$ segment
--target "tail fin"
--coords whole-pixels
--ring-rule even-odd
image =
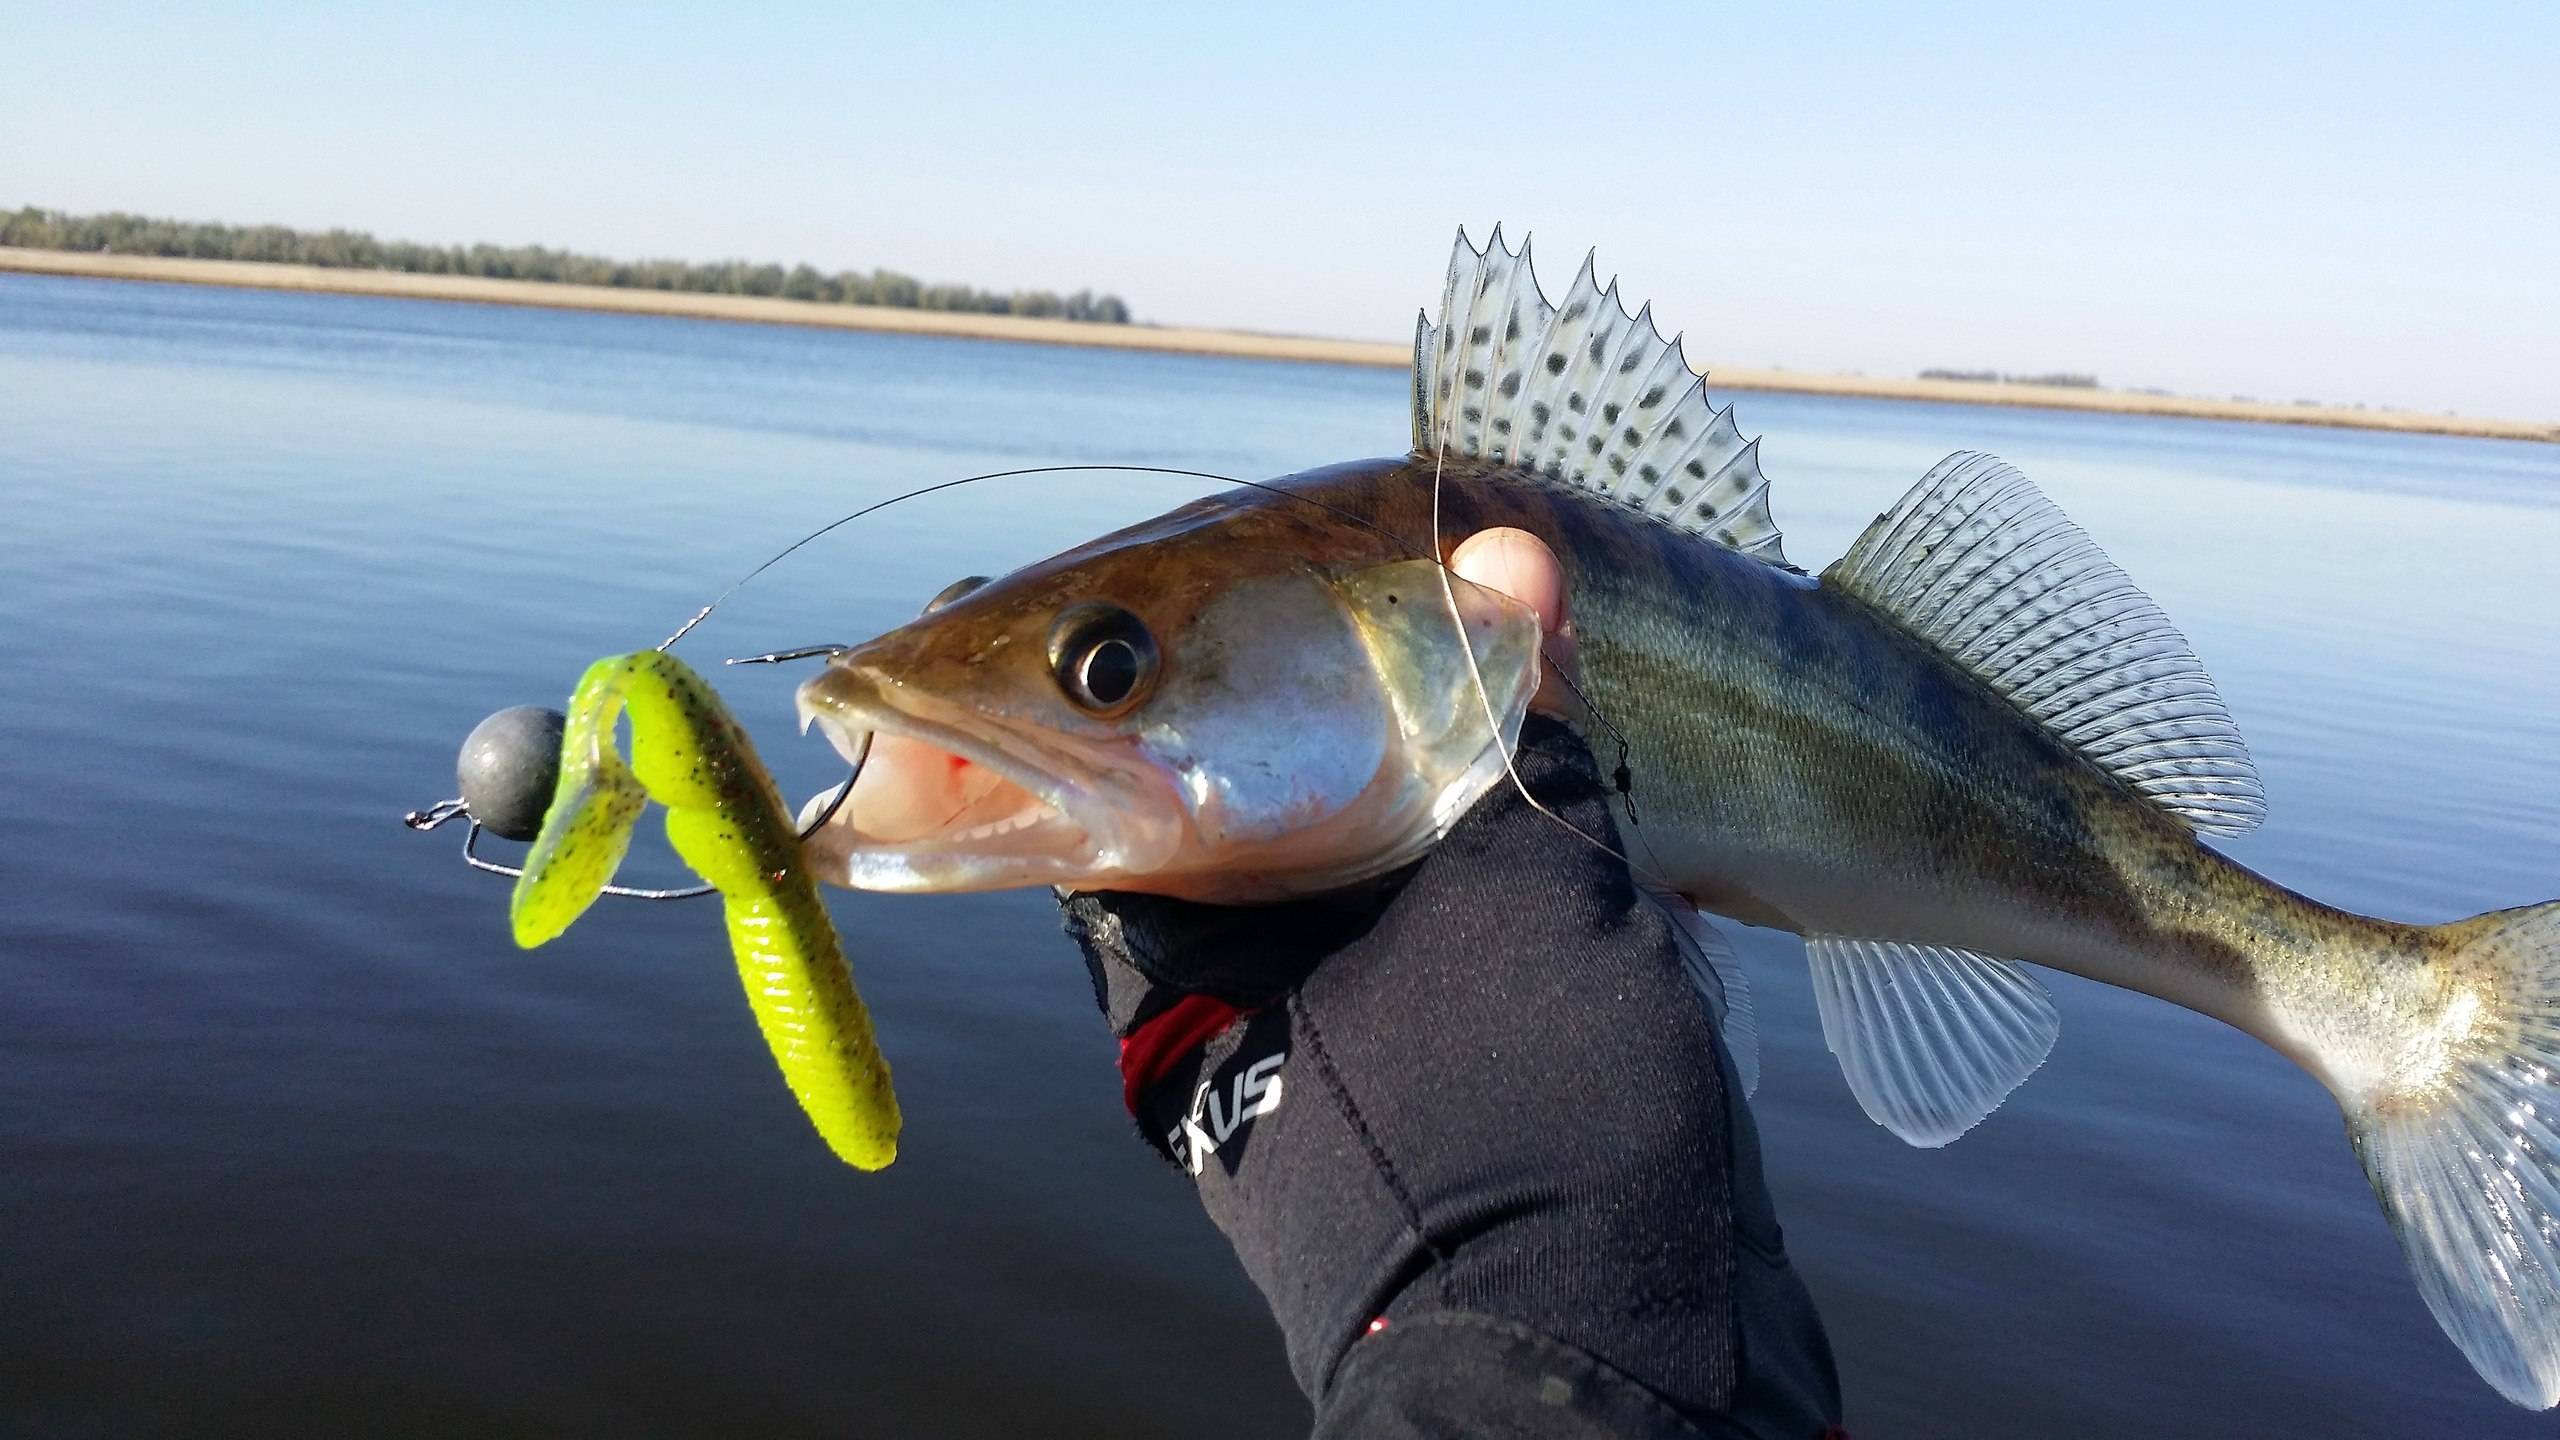
[[[2485,915],[2438,929],[2453,975],[2477,978],[2478,1023],[2447,1031],[2448,1054],[2433,1083],[2417,1094],[2348,1107],[2349,1133],[2432,1314],[2485,1379],[2517,1405],[2540,1410],[2560,1402],[2560,902]]]

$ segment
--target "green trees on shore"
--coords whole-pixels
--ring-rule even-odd
[[[56,250],[283,263],[704,293],[779,297],[806,301],[1055,318],[1100,323],[1129,323],[1130,309],[1118,296],[1081,290],[1067,296],[1046,290],[999,292],[928,282],[890,270],[821,272],[805,264],[791,267],[734,260],[705,263],[665,260],[624,261],[537,246],[441,246],[378,239],[367,233],[344,230],[306,232],[273,225],[244,226],[171,220],[118,213],[80,216],[30,206],[0,213],[0,245]]]

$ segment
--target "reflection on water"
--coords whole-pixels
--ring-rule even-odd
[[[449,790],[452,748],[488,709],[557,698],[593,655],[649,643],[790,537],[897,488],[1009,465],[1096,461],[1197,467],[1254,478],[1398,446],[1405,387],[1394,373],[412,303],[0,277],[0,807],[9,827],[0,975],[0,1429],[313,1430],[383,1423],[434,1429],[1294,1435],[1305,1426],[1271,1327],[1181,1183],[1131,1138],[1081,971],[1041,896],[833,900],[909,1107],[906,1153],[882,1176],[851,1175],[810,1139],[746,1018],[712,912],[610,905],[541,953],[506,943],[503,889],[395,819]],[[2253,1042],[2171,1007],[2057,976],[2066,1040],[2001,1114],[1948,1151],[1910,1152],[1860,1116],[1823,1049],[1793,941],[1750,934],[1768,1071],[1758,1104],[1782,1212],[1839,1344],[1855,1424],[1877,1435],[2531,1433],[2434,1331],[2317,1086]],[[2560,894],[2560,447],[1778,396],[1749,396],[1793,554],[1826,557],[1947,450],[1982,447],[2021,464],[2163,603],[2214,669],[2261,762],[2274,818],[2231,853],[2324,900],[2425,921]],[[901,620],[952,577],[1015,565],[1198,492],[1162,477],[1072,476],[977,485],[893,509],[820,543],[729,603],[700,634],[701,656],[862,637]],[[788,732],[790,674],[721,677],[793,794],[831,779],[829,752]]]

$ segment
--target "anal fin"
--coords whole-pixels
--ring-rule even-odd
[[[1869,1117],[1915,1147],[1934,1148],[1948,1144],[1980,1122],[2042,1063],[2059,1035],[2059,1015],[2046,988],[2020,963],[1944,946],[1819,935],[1807,937],[1807,954],[1827,1045],[1839,1060],[1850,1087]]]

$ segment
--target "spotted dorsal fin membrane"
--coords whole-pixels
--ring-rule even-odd
[[[2043,727],[2139,793],[2205,835],[2232,836],[2252,830],[2266,815],[2265,793],[2236,724],[2192,648],[2154,603],[2020,472],[1992,456],[1960,451],[1935,467],[1823,574],[1824,581],[1866,601],[2021,707]]]
[[[1758,457],[1758,442],[1740,437],[1730,407],[1715,409],[1676,339],[1666,341],[1653,324],[1649,306],[1630,316],[1613,283],[1602,291],[1588,256],[1561,306],[1549,304],[1534,277],[1528,243],[1510,252],[1498,228],[1481,252],[1458,233],[1436,323],[1418,320],[1413,371],[1414,446],[1417,455],[1507,462],[1588,491],[1773,565],[1786,565]]]

